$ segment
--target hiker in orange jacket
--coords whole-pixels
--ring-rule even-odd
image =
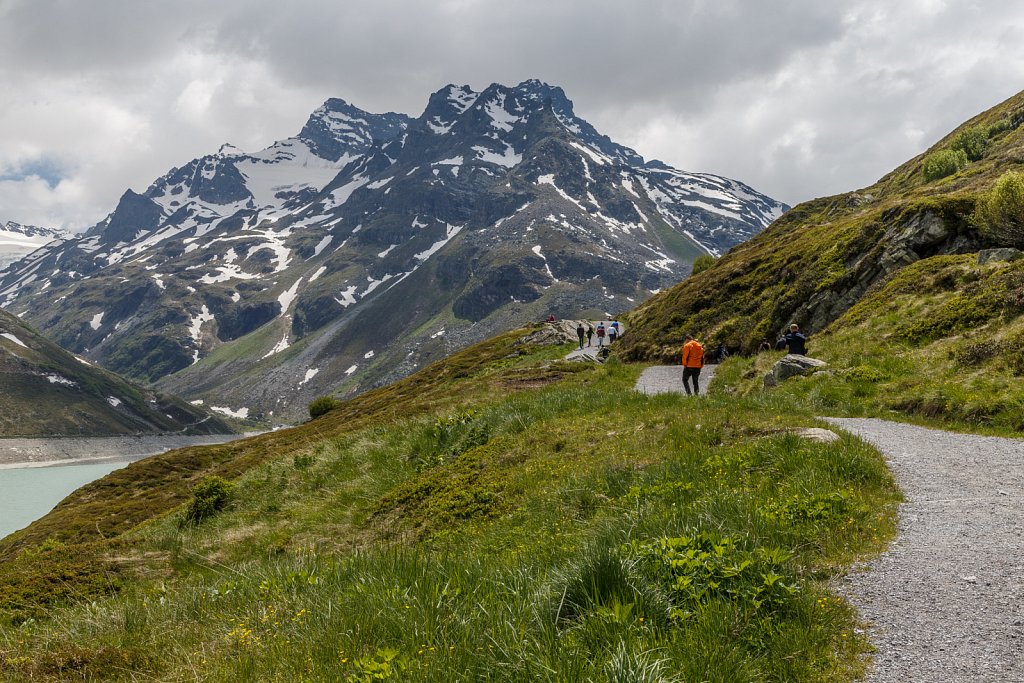
[[[704,350],[701,344],[691,335],[687,334],[685,337],[685,342],[682,349],[682,361],[683,371],[682,380],[687,395],[699,394],[699,377],[703,363]],[[689,383],[692,379],[693,387],[692,393]]]

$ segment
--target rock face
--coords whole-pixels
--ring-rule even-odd
[[[828,366],[827,362],[805,356],[794,354],[788,354],[777,362],[770,372],[765,375],[763,382],[765,387],[773,387],[791,377],[809,375]]]
[[[982,265],[994,262],[1002,262],[1015,260],[1021,257],[1024,253],[1017,249],[1013,248],[995,248],[981,250],[978,255],[977,264]]]
[[[563,90],[535,80],[510,87],[494,84],[478,93],[467,86],[448,86],[433,94],[420,117],[368,113],[338,99],[329,100],[312,114],[299,134],[251,155],[228,146],[167,173],[142,193],[127,192],[111,215],[81,237],[33,254],[0,281],[0,302],[69,349],[177,395],[276,421],[303,418],[310,399],[327,393],[351,394],[390,381],[465,345],[553,313],[560,317],[604,316],[627,309],[686,276],[696,255],[720,252],[758,232],[787,208],[734,180],[676,170],[612,142],[576,115]]]
[[[827,324],[838,317],[860,299],[873,283],[920,259],[940,254],[968,253],[979,249],[978,237],[960,232],[956,224],[929,211],[914,213],[903,219],[894,215],[893,220],[877,237],[873,246],[844,266],[844,274],[834,287],[824,288],[813,296],[792,315],[793,319],[804,321],[803,326],[811,330],[824,328]]]

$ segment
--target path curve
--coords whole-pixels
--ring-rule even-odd
[[[884,453],[907,501],[900,506],[898,535],[890,549],[867,565],[867,572],[852,572],[844,581],[843,590],[870,626],[869,635],[876,649],[870,683],[942,681],[1024,682],[1024,465],[1024,440],[951,433],[876,419],[827,418],[832,423],[868,441]]]
[[[673,365],[671,366],[652,366],[645,369],[639,377],[635,388],[639,392],[650,395],[665,393],[684,393],[682,381],[682,365]],[[699,380],[700,394],[705,395],[716,371],[718,365],[708,364],[702,369]]]

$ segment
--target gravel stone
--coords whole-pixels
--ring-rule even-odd
[[[652,395],[666,393],[685,393],[682,382],[682,365],[673,365],[671,366],[653,366],[646,368],[638,379],[635,389],[644,394]],[[703,367],[699,380],[700,395],[706,394],[718,365],[708,364]]]
[[[852,571],[839,586],[869,625],[869,637],[876,648],[874,669],[867,680],[873,683],[933,681],[1024,682],[1024,510],[1020,504],[1024,489],[1024,440],[951,433],[874,419],[827,418],[832,423],[868,441],[884,453],[907,500],[900,506],[898,536],[888,551],[866,565],[867,571]]]

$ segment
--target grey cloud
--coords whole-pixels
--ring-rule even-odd
[[[172,3],[153,0],[0,0],[0,85],[8,98],[0,112],[0,175],[46,160],[64,172],[61,184],[0,182],[0,219],[31,221],[30,214],[81,227],[102,217],[128,185],[140,191],[156,176],[228,141],[250,150],[297,132],[310,111],[328,97],[340,96],[365,109],[419,114],[430,92],[450,82],[482,88],[492,82],[515,83],[534,76],[563,87],[581,115],[614,139],[681,168],[727,174],[790,203],[866,185],[933,142],[963,120],[1014,93],[1024,78],[1024,10],[1014,1],[924,0],[891,1],[622,0],[467,0],[344,2],[333,0],[178,0]]]

